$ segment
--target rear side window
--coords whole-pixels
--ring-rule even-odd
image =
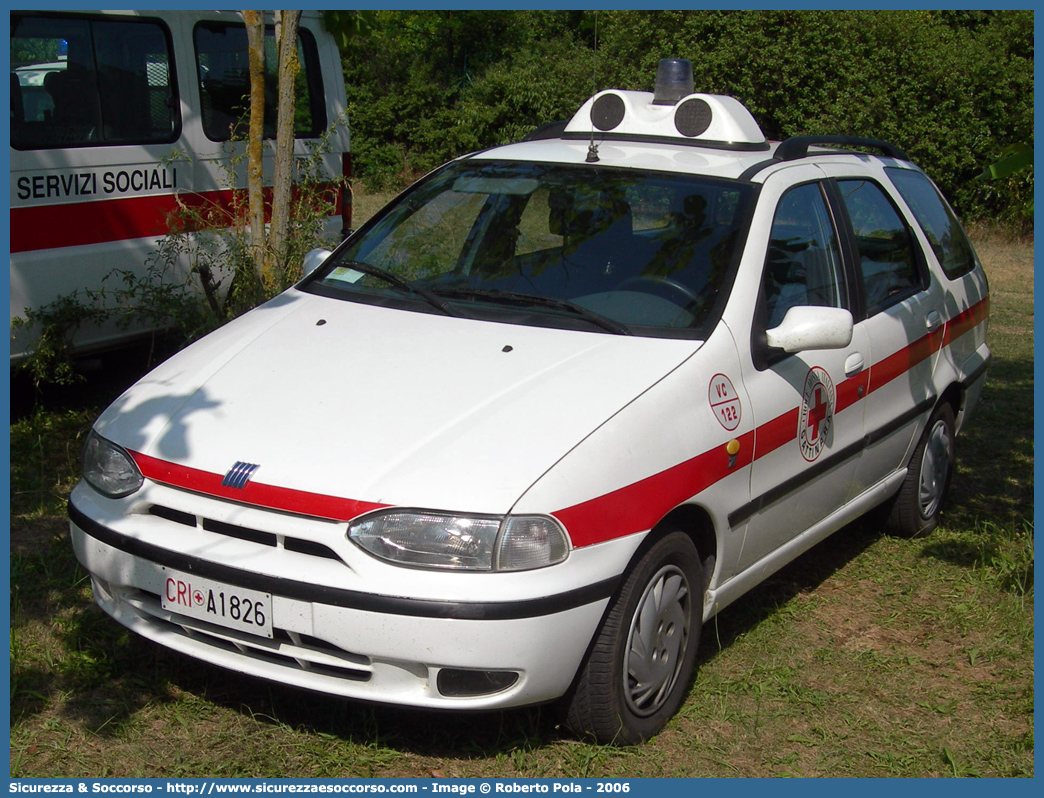
[[[913,234],[892,202],[879,185],[863,179],[838,180],[838,186],[851,223],[859,258],[859,272],[864,288],[867,311],[870,315],[912,295],[925,287],[916,253],[917,249]]]
[[[217,23],[199,23],[194,32],[204,132],[212,141],[226,141],[232,138],[246,138],[250,89],[246,29],[244,25]],[[310,31],[301,28],[298,40],[298,59],[300,66],[295,85],[294,130],[297,138],[314,138],[321,135],[327,126],[324,93],[316,43]],[[265,99],[264,134],[266,138],[274,138],[276,133],[277,103],[277,56],[274,28],[267,28],[265,52]]]
[[[175,141],[179,132],[178,106],[169,33],[161,22],[150,20],[12,14],[10,87],[11,91],[11,144],[20,150],[130,144],[167,143]]]
[[[976,265],[976,258],[968,238],[949,206],[929,179],[922,173],[907,169],[886,168],[891,180],[911,210],[926,236],[946,276],[955,279],[973,270]]]

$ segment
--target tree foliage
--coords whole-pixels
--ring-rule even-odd
[[[587,95],[607,87],[650,91],[660,57],[686,57],[694,63],[696,91],[735,95],[749,107],[770,139],[806,133],[837,133],[877,137],[896,142],[933,176],[966,217],[984,217],[1031,225],[1032,169],[997,182],[972,180],[1010,145],[1033,141],[1033,13],[1027,11],[620,11],[381,11],[373,13],[345,44],[344,61],[357,176],[375,187],[400,187],[444,160],[466,152],[516,140],[537,125],[570,116]]]

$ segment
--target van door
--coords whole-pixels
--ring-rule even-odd
[[[165,227],[165,212],[173,207],[173,191],[185,183],[186,171],[164,161],[180,138],[182,125],[174,65],[175,40],[165,20],[127,15],[11,14],[11,318],[22,316],[25,308],[40,308],[62,295],[101,289],[104,278],[116,268],[143,272],[145,261]],[[128,335],[114,323],[105,328],[83,326],[80,341],[94,343]],[[12,340],[12,360],[24,354],[32,339],[22,334]]]

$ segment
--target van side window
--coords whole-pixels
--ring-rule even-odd
[[[10,87],[11,91],[11,144],[20,150],[171,142],[177,139],[180,124],[169,33],[158,21],[132,19],[122,20],[12,14]]]
[[[204,132],[212,141],[226,141],[232,138],[246,138],[250,90],[246,30],[244,25],[202,22],[196,25],[194,33]],[[322,79],[315,40],[310,31],[301,28],[298,40],[298,59],[301,67],[295,85],[294,130],[297,138],[313,138],[321,136],[327,125]],[[264,134],[266,138],[275,138],[277,109],[277,56],[274,28],[266,28],[265,53],[265,97]]]
[[[867,312],[870,315],[921,290],[925,284],[915,253],[917,248],[913,234],[881,187],[867,180],[849,179],[837,181],[852,227],[859,255],[859,272],[864,287]]]

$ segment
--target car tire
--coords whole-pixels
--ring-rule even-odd
[[[684,532],[672,531],[652,544],[629,571],[614,598],[565,703],[565,725],[578,736],[604,744],[630,745],[642,742],[659,732],[679,707],[686,694],[699,643],[702,621],[704,582],[700,560],[693,541]],[[637,678],[637,673],[645,673],[644,681]]]
[[[953,474],[955,458],[955,428],[953,410],[949,404],[943,404],[935,410],[911,458],[906,477],[892,503],[886,523],[889,533],[901,537],[913,538],[927,536],[937,525]]]

